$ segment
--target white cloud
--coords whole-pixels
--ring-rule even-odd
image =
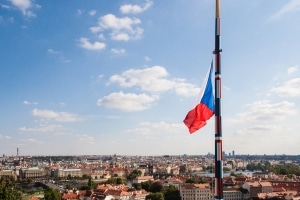
[[[47,124],[43,124],[37,127],[31,128],[23,127],[19,128],[19,131],[24,132],[55,132],[63,130],[63,126],[59,125],[49,124],[51,125]]]
[[[141,111],[149,108],[152,104],[153,103],[159,99],[159,97],[154,95],[150,96],[146,94],[138,94],[128,93],[126,94],[122,92],[117,92],[119,93],[113,93],[98,100],[97,105],[100,106],[104,106],[110,108],[117,109],[128,112],[137,111]]]
[[[74,114],[63,112],[57,112],[50,110],[41,110],[35,109],[33,110],[32,111],[32,115],[36,117],[38,117],[44,119],[53,120],[61,122],[71,122],[82,121],[82,119],[78,116]]]
[[[23,102],[23,104],[28,105],[37,105],[39,103],[35,102],[30,102],[26,100]]]
[[[169,74],[165,68],[160,66],[154,66],[149,68],[139,69],[130,69],[124,72],[120,75],[114,75],[110,77],[108,84],[117,83],[122,87],[137,87],[144,91],[153,93],[166,92],[164,91],[174,90],[178,95],[187,96],[194,96],[198,94],[200,90],[195,85],[188,83],[183,79],[169,79],[167,78]]]
[[[95,142],[95,141],[94,137],[93,137],[86,135],[77,135],[78,142],[85,144],[94,144]]]
[[[300,1],[298,0],[291,0],[286,4],[276,13],[270,17],[270,20],[277,20],[279,19],[285,15],[289,13],[291,13],[300,11]]]
[[[4,136],[0,134],[0,140],[8,140],[12,138],[9,136]]]
[[[126,41],[133,39],[140,39],[143,33],[143,29],[137,26],[141,24],[141,20],[137,18],[130,18],[128,17],[118,18],[112,14],[108,14],[99,18],[98,26],[91,27],[90,30],[94,33],[101,32],[106,30],[110,31],[111,40]]]
[[[44,142],[42,141],[37,140],[32,138],[28,139],[23,139],[22,142],[33,144],[44,144]]]
[[[120,7],[120,12],[124,14],[136,14],[141,13],[145,11],[151,7],[153,3],[152,1],[148,0],[145,4],[145,5],[141,7],[142,6],[137,5],[127,4]]]
[[[297,71],[298,70],[298,66],[297,65],[295,66],[289,67],[287,71],[288,71],[288,74],[291,74]]]
[[[10,7],[12,6],[1,4],[1,7],[5,9],[9,9],[8,10],[13,8]]]
[[[62,52],[57,51],[53,49],[49,49],[47,50],[49,54],[51,54],[58,55],[61,61],[63,61],[65,63],[71,62],[71,61],[65,58]]]
[[[96,10],[91,10],[89,13],[90,16],[94,16],[97,12]]]
[[[77,14],[78,16],[82,15],[83,11],[81,9],[77,9]]]
[[[280,96],[300,96],[300,78],[294,78],[296,79],[292,79],[284,83],[282,86],[271,89],[271,92],[273,92]]]
[[[151,58],[147,56],[144,57],[145,61],[151,61]]]
[[[258,101],[248,105],[250,107],[250,111],[248,112],[238,114],[238,116],[239,120],[244,122],[246,121],[250,121],[252,120],[257,122],[255,123],[268,122],[272,122],[286,119],[290,116],[296,113],[294,103],[288,102],[289,101],[284,101],[277,103],[269,103],[271,102],[264,100],[266,101]]]
[[[85,38],[81,38],[80,41],[80,46],[85,49],[92,50],[101,50],[105,49],[106,45],[105,43],[99,42],[90,43],[89,40],[90,39]]]
[[[124,49],[117,49],[113,48],[112,50],[111,48],[111,52],[114,54],[119,54],[117,55],[124,54],[126,53],[126,50]]]
[[[151,122],[143,122],[139,124],[139,126],[146,127],[147,127],[157,133],[161,134],[162,132],[167,133],[172,133],[181,132],[186,130],[186,128],[183,123],[175,123],[157,122],[155,123]]]
[[[35,17],[35,16],[34,12],[33,14],[32,11],[28,10],[32,7],[32,4],[30,0],[10,0],[11,3],[15,6],[22,11],[23,15],[27,16],[28,17]]]

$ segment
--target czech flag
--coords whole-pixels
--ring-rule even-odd
[[[211,77],[212,73],[213,63],[211,63],[211,68],[210,66],[209,72],[206,78],[206,80],[204,80],[203,87],[201,88],[202,94],[200,98],[200,102],[191,110],[188,112],[183,122],[188,127],[190,134],[191,134],[198,130],[204,126],[206,125],[206,121],[210,119],[214,114],[215,108],[214,103],[214,99],[212,83]]]

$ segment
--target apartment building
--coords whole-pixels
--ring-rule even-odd
[[[257,181],[253,182],[245,182],[242,187],[245,189],[247,189],[250,194],[250,197],[257,197],[259,193],[271,193],[272,191],[272,186],[270,182],[262,182]]]
[[[186,184],[181,184],[179,188],[180,194],[182,200],[211,200],[213,199],[213,195],[211,192],[211,188],[209,184],[198,184],[184,183]]]
[[[223,199],[226,200],[246,200],[250,198],[250,193],[245,189],[238,188],[234,187],[230,188],[224,188],[223,193]]]

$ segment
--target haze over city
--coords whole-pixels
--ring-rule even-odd
[[[0,111],[0,138],[1,154],[15,155],[18,147],[21,155],[80,155],[84,154],[121,155],[179,155],[183,154],[196,155],[214,153],[214,117],[202,129],[191,135],[182,122],[186,114],[195,104],[204,78],[213,58],[215,19],[214,1],[206,0],[192,0],[188,1],[176,0],[134,0],[68,1],[0,0]],[[222,97],[223,150],[230,153],[234,150],[236,154],[283,154],[298,155],[300,142],[299,128],[300,88],[299,56],[300,8],[300,0],[282,1],[278,0],[266,1],[227,0],[221,1]]]

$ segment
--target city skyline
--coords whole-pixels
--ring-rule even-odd
[[[214,117],[209,120],[207,125],[191,135],[182,122],[186,114],[195,104],[202,83],[213,57],[214,44],[215,2],[207,0],[196,1],[168,0],[164,1],[150,0],[83,1],[75,0],[71,3],[64,1],[0,0],[0,57],[0,105],[1,113],[0,138],[1,154],[16,155],[16,149],[20,148],[20,155],[114,155],[205,155],[210,152],[214,155]],[[298,155],[300,140],[299,130],[300,86],[298,39],[300,12],[300,1],[296,0],[283,1],[278,0],[266,1],[232,1],[221,1],[221,36],[222,98],[223,151],[238,154]]]

